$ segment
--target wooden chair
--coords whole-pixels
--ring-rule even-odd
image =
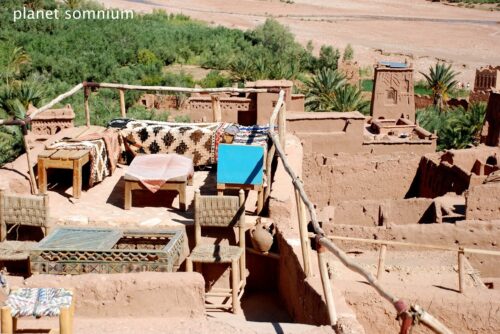
[[[7,225],[37,226],[42,228],[44,235],[47,235],[49,231],[49,210],[48,195],[6,195],[4,190],[0,188],[0,242],[5,240],[7,235]]]
[[[240,300],[243,294],[246,281],[245,246],[245,202],[244,191],[240,189],[239,196],[201,196],[199,189],[195,193],[194,203],[195,213],[195,240],[196,246],[186,260],[186,269],[188,272],[193,271],[193,262],[198,263],[231,263],[231,289],[218,289],[214,288],[205,295],[208,297],[224,297],[228,301],[218,304],[206,304],[207,309],[222,308],[232,308],[233,313],[238,313],[240,310]],[[201,228],[202,226],[232,229],[233,225],[239,227],[239,246],[212,244],[201,244]]]

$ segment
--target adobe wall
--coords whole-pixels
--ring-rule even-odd
[[[500,156],[500,148],[484,146],[479,146],[471,149],[457,150],[452,150],[442,153],[429,154],[422,157],[419,167],[417,178],[418,189],[417,192],[418,196],[432,198],[443,195],[448,192],[452,191],[460,195],[471,186],[481,184],[487,177],[482,173],[473,173],[478,169],[483,170],[487,169],[484,165],[491,156]],[[478,162],[483,167],[477,167]]]
[[[58,287],[73,288],[76,298],[76,310],[78,316],[89,317],[180,317],[184,318],[203,317],[205,313],[204,277],[197,273],[176,272],[172,273],[162,273],[144,272],[142,273],[118,274],[89,274],[68,276],[54,275],[34,275],[24,281],[26,287]]]
[[[432,199],[420,198],[411,198],[411,199],[381,200],[364,200],[342,201],[337,203],[333,206],[320,209],[318,214],[319,218],[325,228],[331,224],[341,224],[365,226],[369,227],[420,224],[434,223],[435,219],[435,210]]]
[[[364,116],[358,112],[295,112],[287,114],[287,131],[295,135],[301,139],[305,153],[320,152],[326,155],[332,155],[339,152],[352,153],[359,152],[363,144]]]
[[[466,219],[471,220],[481,220],[485,221],[497,219],[500,219],[500,182],[490,183],[474,186],[468,189],[465,195],[466,199]]]
[[[250,98],[232,97],[224,97],[220,96],[221,116],[223,122],[238,123],[239,119],[243,119],[247,118],[253,120],[256,118],[256,111],[254,102]],[[213,114],[212,101],[210,96],[199,95],[191,97],[187,100],[182,114],[188,114],[192,122],[208,122],[213,121]],[[242,120],[240,124],[247,125],[245,121]]]
[[[490,146],[500,146],[500,92],[491,92],[489,99],[485,118],[485,122],[481,134],[481,143]]]
[[[318,208],[349,200],[363,200],[401,199],[405,198],[416,175],[420,159],[420,155],[412,153],[395,153],[387,155],[355,154],[357,155],[342,154],[332,157],[327,157],[321,154],[305,154],[303,164],[303,172],[306,191]]]
[[[370,115],[377,120],[378,118],[393,119],[405,118],[415,122],[415,106],[414,93],[413,68],[390,68],[383,66],[377,66],[375,70],[373,91]]]
[[[296,322],[318,325],[325,325],[329,323],[327,309],[322,290],[321,280],[317,272],[316,252],[312,251],[312,267],[315,272],[312,277],[306,278],[303,269],[298,227],[294,190],[290,177],[286,172],[279,159],[269,200],[269,217],[279,224],[277,238],[280,256],[279,265],[279,292],[287,311]],[[334,290],[334,295],[339,321],[346,330],[339,333],[363,334],[364,330],[358,322],[355,315],[345,302],[344,297]],[[287,135],[286,149],[291,167],[298,176],[302,175],[302,158],[303,152],[299,139],[292,135]]]
[[[392,154],[398,152],[411,152],[417,155],[422,155],[435,152],[436,151],[437,143],[435,139],[433,140],[417,140],[413,141],[403,140],[389,140],[385,141],[381,140],[373,141],[363,141],[362,149],[358,152],[364,152],[373,154],[377,155],[388,154]]]

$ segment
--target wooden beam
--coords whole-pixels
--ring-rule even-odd
[[[210,88],[192,88],[180,87],[158,86],[152,86],[130,85],[126,84],[106,83],[98,83],[88,82],[84,85],[88,87],[103,88],[111,88],[127,90],[155,91],[183,92],[186,93],[220,93],[225,92],[232,93],[230,92],[239,93],[253,93],[266,92],[269,90],[264,88],[260,89],[252,88],[238,88],[232,87]]]

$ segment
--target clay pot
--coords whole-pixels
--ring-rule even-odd
[[[250,230],[251,241],[254,249],[260,252],[267,253],[270,249],[273,243],[275,231],[274,224],[267,225],[262,222],[258,217],[256,226]]]

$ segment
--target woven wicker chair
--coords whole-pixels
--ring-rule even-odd
[[[235,196],[201,196],[198,189],[195,193],[194,203],[195,211],[195,240],[196,246],[186,260],[186,271],[193,271],[193,263],[231,263],[231,289],[218,289],[214,288],[205,295],[208,297],[225,297],[225,302],[218,304],[206,304],[206,308],[210,309],[219,308],[232,308],[233,313],[238,313],[240,310],[240,300],[243,294],[246,281],[245,248],[245,199],[243,190],[240,190],[239,197]],[[200,244],[201,238],[201,226],[231,229],[235,226],[239,227],[239,245]]]
[[[44,235],[48,235],[49,223],[48,224],[49,216],[48,195],[26,195],[22,196],[18,195],[6,195],[4,190],[0,188],[0,242],[5,240],[7,233],[7,225],[37,226],[42,228]]]

